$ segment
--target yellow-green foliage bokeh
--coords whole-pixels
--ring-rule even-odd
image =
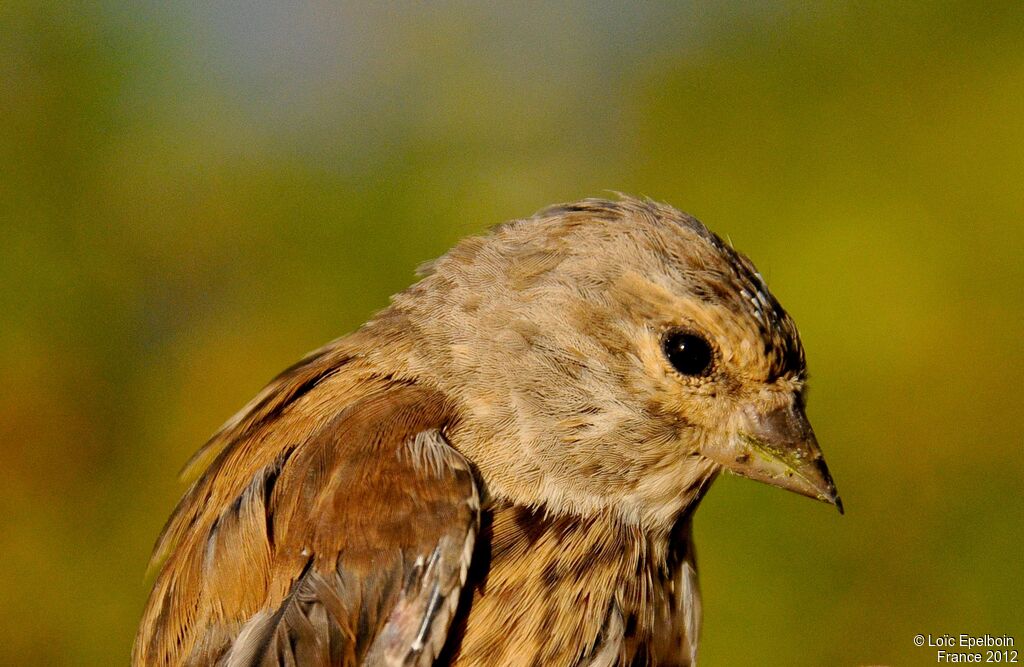
[[[0,378],[0,481],[0,664],[124,664],[147,590],[146,565],[153,540],[182,490],[175,474],[192,451],[271,376],[313,348],[352,329],[413,279],[413,268],[468,234],[551,203],[618,190],[651,196],[692,212],[752,256],[802,330],[812,375],[811,416],[847,506],[847,513],[733,477],[718,482],[696,517],[705,605],[704,665],[931,664],[935,654],[911,645],[914,633],[1009,633],[1024,642],[1022,556],[1022,316],[1024,312],[1024,11],[1018,3],[735,3],[685,4],[582,3],[532,6],[225,3],[52,3],[5,3],[0,10]]]

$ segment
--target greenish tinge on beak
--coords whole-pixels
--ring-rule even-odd
[[[763,414],[748,408],[734,436],[722,442],[712,444],[705,448],[703,454],[734,473],[832,504],[843,514],[843,506],[812,429],[801,406],[795,398],[792,405]]]

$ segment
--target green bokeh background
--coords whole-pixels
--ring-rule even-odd
[[[501,5],[355,5],[270,3],[13,3],[0,6],[0,443],[0,664],[125,664],[147,590],[146,565],[153,540],[182,490],[175,474],[192,451],[276,372],[324,342],[354,328],[413,279],[413,269],[463,236],[553,203],[620,190],[664,200],[701,218],[753,258],[801,327],[812,374],[810,413],[848,508],[845,518],[803,498],[732,477],[718,481],[696,517],[705,607],[703,665],[932,664],[935,652],[912,646],[914,633],[1008,633],[1024,643],[1022,320],[1024,313],[1024,10],[1019,3],[777,3]]]

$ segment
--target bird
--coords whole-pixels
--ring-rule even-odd
[[[132,649],[133,665],[311,666],[400,665],[680,666],[696,664],[702,610],[692,529],[694,512],[716,476],[727,471],[843,507],[806,414],[807,363],[798,330],[751,261],[689,214],[650,199],[619,195],[556,205],[464,239],[443,256],[420,267],[417,280],[361,327],[317,350],[283,372],[216,432],[185,467],[193,480],[159,536],[152,559],[157,573]]]

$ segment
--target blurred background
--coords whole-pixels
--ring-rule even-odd
[[[0,9],[0,447],[0,664],[125,664],[149,584],[146,568],[152,543],[183,489],[175,475],[191,453],[274,374],[324,342],[351,330],[413,280],[413,268],[467,235],[554,203],[619,190],[663,200],[696,215],[752,257],[801,328],[812,375],[810,413],[847,507],[847,514],[767,486],[727,477],[716,484],[696,518],[705,607],[703,665],[929,664],[935,651],[912,646],[914,633],[1007,633],[1024,643],[1022,379],[1024,375],[1024,8],[1018,3],[771,3],[735,1],[696,4],[587,2],[537,5],[273,3],[4,3]]]

